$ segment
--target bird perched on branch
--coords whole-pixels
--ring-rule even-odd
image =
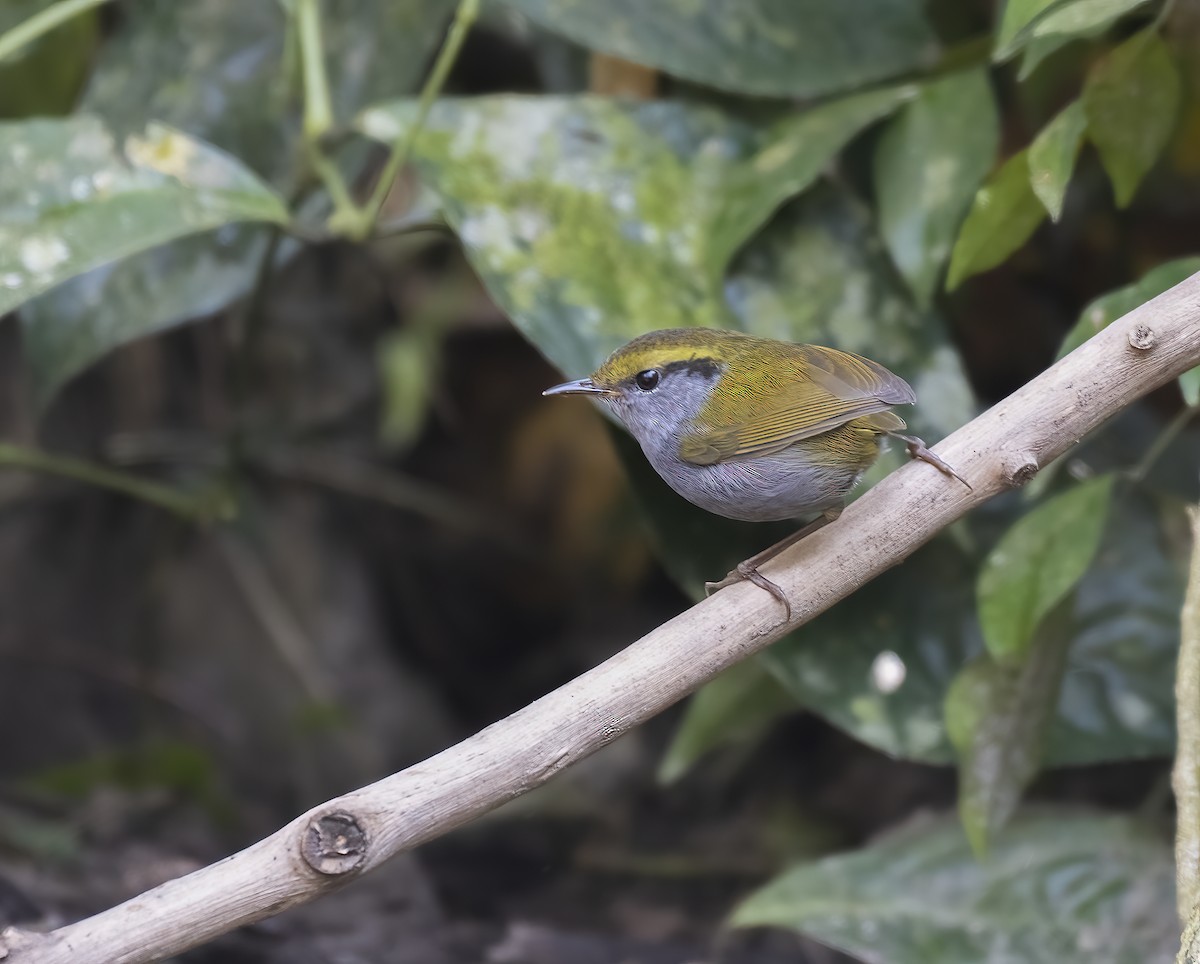
[[[902,434],[907,423],[890,408],[917,401],[908,383],[881,365],[861,356],[825,347],[772,340],[726,330],[683,328],[649,332],[619,348],[589,377],[548,388],[543,395],[585,394],[598,398],[638,441],[652,466],[674,491],[699,507],[733,520],[768,521],[818,516],[798,532],[739,565],[720,582],[705,584],[708,593],[745,578],[780,599],[790,620],[790,606],[782,590],[758,571],[758,567],[788,546],[840,516],[847,494],[878,455],[882,436],[904,441],[910,454],[969,486],[952,468],[914,436]]]

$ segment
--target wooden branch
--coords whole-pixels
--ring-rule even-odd
[[[1199,273],[1111,325],[1066,358],[944,441],[938,452],[974,485],[971,490],[918,461],[898,470],[847,508],[841,519],[776,557],[763,571],[789,595],[793,619],[784,624],[778,600],[747,582],[731,586],[674,618],[602,664],[509,717],[420,764],[317,807],[247,849],[92,917],[41,936],[9,929],[0,940],[0,957],[7,942],[8,964],[141,964],[179,953],[340,886],[391,857],[441,835],[534,788],[686,696],[736,662],[760,650],[901,561],[946,526],[1000,491],[1022,484],[1132,401],[1200,363],[1200,277]]]

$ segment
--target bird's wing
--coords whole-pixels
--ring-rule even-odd
[[[915,402],[915,396],[906,382],[878,364],[860,356],[817,346],[796,346],[801,352],[769,389],[770,404],[760,404],[751,416],[734,424],[702,425],[681,440],[679,456],[690,463],[704,465],[746,456],[772,454],[796,442],[831,430],[853,419],[885,411],[893,405]]]

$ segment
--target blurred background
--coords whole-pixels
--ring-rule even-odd
[[[425,759],[588,669],[700,598],[702,584],[789,530],[721,521],[680,502],[590,404],[539,397],[544,387],[584,375],[635,333],[700,323],[864,352],[910,380],[920,403],[906,418],[931,444],[1020,386],[1106,323],[1200,269],[1200,7],[1190,0],[929,0],[672,0],[585,5],[533,0],[224,0],[5,1],[0,16],[0,921],[46,928],[93,913],[253,842],[311,805]],[[630,964],[1172,960],[1178,943],[1170,772],[1176,746],[1173,690],[1189,542],[1184,507],[1198,498],[1200,379],[1195,371],[1133,406],[1028,486],[981,509],[847,602],[541,789],[332,896],[189,952],[185,961]],[[865,485],[903,462],[889,451]]]

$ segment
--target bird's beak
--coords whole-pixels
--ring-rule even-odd
[[[568,382],[554,386],[543,391],[543,396],[561,395],[570,394],[611,395],[615,394],[611,390],[595,385],[589,377],[579,380]]]

